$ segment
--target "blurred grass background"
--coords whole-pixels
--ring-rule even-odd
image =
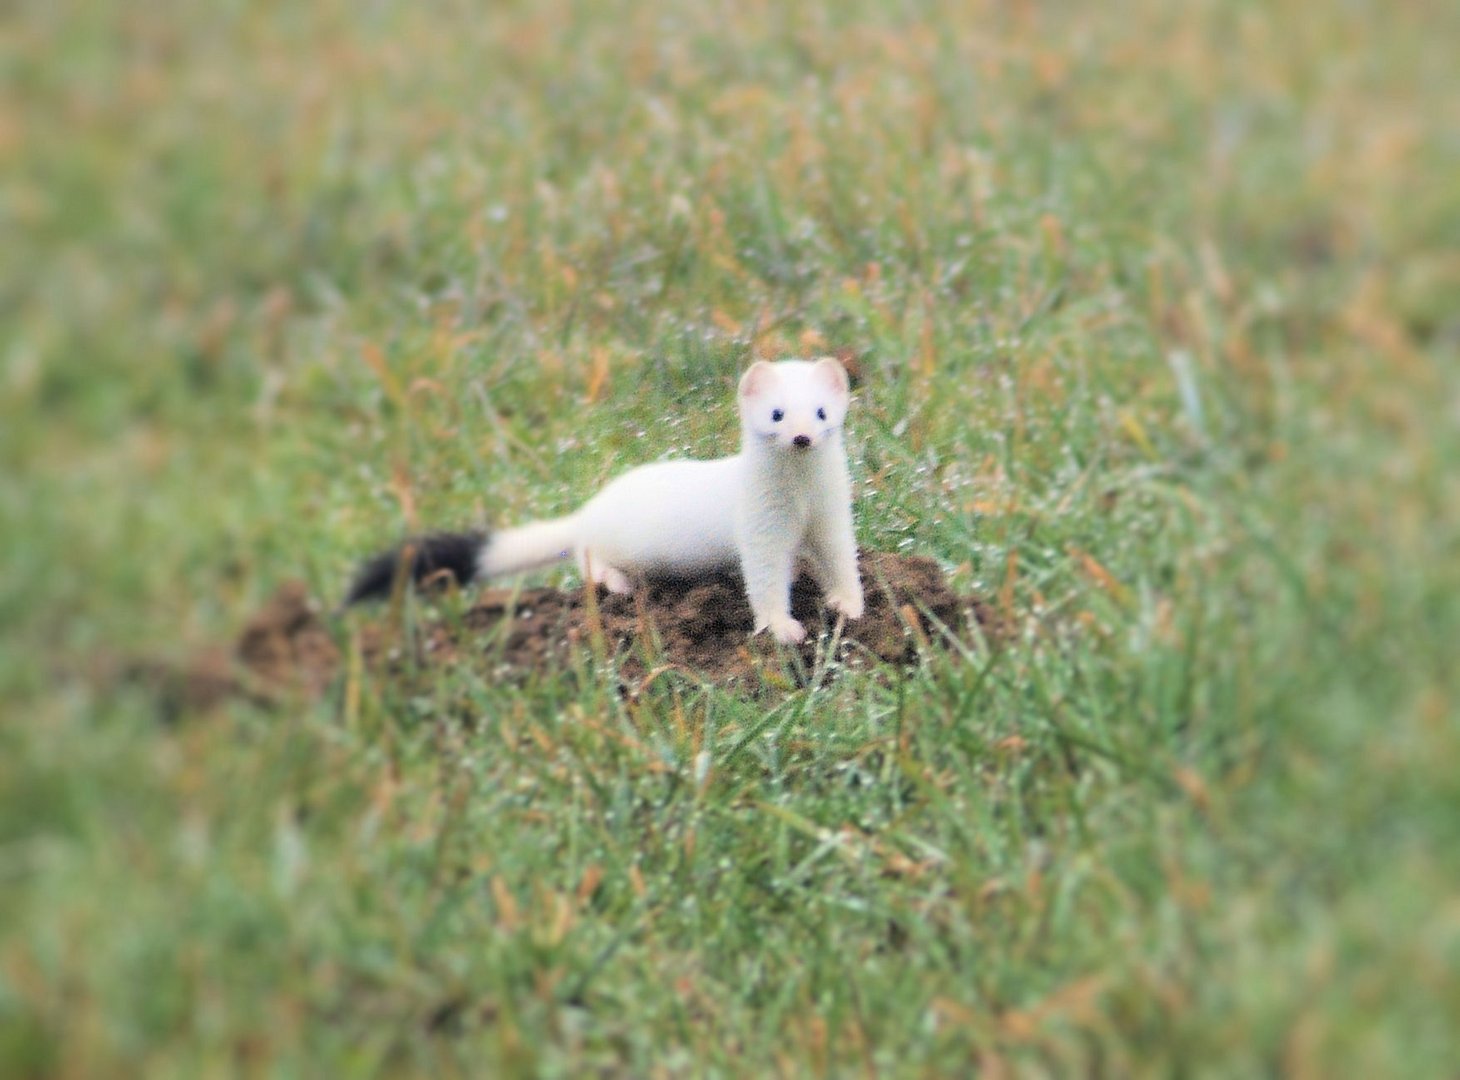
[[[1454,656],[1460,633],[1460,176],[1453,5],[812,3],[43,4],[21,0],[0,17],[0,546],[0,1070],[7,1074],[774,1072],[1453,1075],[1460,1004],[1460,724]],[[333,602],[358,556],[409,530],[562,511],[627,465],[667,454],[719,455],[733,443],[732,378],[749,358],[852,348],[868,373],[851,424],[862,545],[932,554],[1017,628],[1009,647],[938,661],[900,683],[853,677],[755,702],[669,675],[632,701],[585,667],[509,687],[467,670],[390,682],[355,673],[319,705],[164,718],[149,691],[104,676],[135,656],[180,657],[227,638],[279,582],[298,575]]]

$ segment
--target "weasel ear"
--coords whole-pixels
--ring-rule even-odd
[[[822,357],[816,361],[812,373],[817,383],[841,397],[849,396],[850,384],[849,376],[844,365],[833,357]]]
[[[772,364],[765,361],[756,361],[742,376],[739,386],[739,394],[741,398],[753,398],[764,392],[778,380],[779,376]]]

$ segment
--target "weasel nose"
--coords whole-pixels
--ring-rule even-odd
[[[811,437],[805,434],[798,434],[792,440],[794,445],[799,448],[808,448],[811,444]]]

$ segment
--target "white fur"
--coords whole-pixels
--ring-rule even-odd
[[[573,515],[497,532],[481,550],[478,572],[486,577],[525,571],[573,556],[587,578],[620,593],[630,592],[642,579],[659,576],[690,576],[740,563],[758,632],[769,629],[779,642],[803,641],[805,630],[789,611],[789,587],[799,567],[804,566],[823,589],[828,606],[852,620],[861,616],[863,605],[851,511],[851,487],[841,430],[850,398],[845,371],[836,360],[756,362],[742,377],[739,394],[742,435],[741,454],[709,461],[670,461],[636,468],[612,481]]]

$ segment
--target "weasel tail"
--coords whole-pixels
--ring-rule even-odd
[[[358,572],[345,599],[346,605],[390,597],[398,578],[416,584],[451,581],[463,586],[482,579],[534,570],[570,557],[575,545],[576,514],[488,534],[484,532],[436,533],[408,540],[396,548],[367,559]]]
[[[495,533],[481,550],[478,562],[478,574],[485,578],[514,574],[540,568],[567,559],[573,555],[578,543],[579,516],[574,514],[554,519],[529,523]]]

